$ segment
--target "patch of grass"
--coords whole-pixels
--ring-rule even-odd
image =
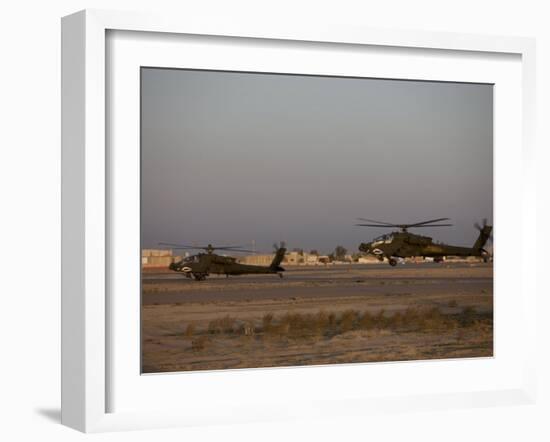
[[[274,318],[273,314],[272,313],[268,313],[264,315],[262,319],[262,330],[267,333],[269,333],[272,327],[273,318]]]
[[[439,308],[435,307],[426,312],[424,315],[423,320],[421,325],[423,330],[443,330],[453,328],[452,326],[453,322],[451,318],[442,314]]]
[[[320,310],[317,314],[315,318],[316,326],[316,330],[318,334],[322,334],[323,333],[328,329],[331,324],[331,319],[329,315],[326,311],[322,310]]]
[[[195,326],[192,324],[188,324],[185,330],[184,335],[187,337],[192,337],[194,334],[195,330]]]
[[[374,326],[374,322],[372,314],[368,311],[365,311],[361,316],[359,319],[358,324],[358,328],[368,330],[373,328]]]
[[[459,320],[461,326],[463,327],[467,327],[472,326],[477,318],[477,313],[474,307],[470,306],[466,306],[458,316],[458,322]]]
[[[340,320],[339,327],[340,333],[345,333],[353,330],[357,328],[357,325],[360,314],[354,310],[347,310],[342,313]]]
[[[207,337],[205,336],[200,336],[192,341],[191,344],[191,349],[196,352],[201,351],[205,349],[209,341]]]
[[[285,336],[293,338],[301,338],[312,337],[324,333],[331,328],[331,325],[336,323],[335,317],[332,317],[324,311],[320,311],[316,314],[286,313],[276,321],[272,316],[266,320],[264,315],[263,328],[264,334],[271,336]]]
[[[358,330],[375,330],[386,333],[424,333],[445,332],[467,327],[474,327],[481,332],[492,332],[492,313],[478,313],[473,307],[465,307],[460,313],[444,314],[439,307],[410,307],[405,310],[393,312],[386,312],[383,308],[376,312],[354,310],[350,309],[340,313],[321,310],[316,313],[300,313],[290,312],[277,316],[271,313],[265,314],[261,319],[261,325],[256,326],[252,320],[238,321],[234,317],[227,316],[214,319],[208,325],[208,334],[228,334],[235,333],[245,336],[257,336],[257,338],[278,338],[301,339],[315,338],[321,336],[328,338]],[[184,335],[191,337],[196,333],[189,324]]]
[[[280,322],[282,325],[287,324],[288,326],[283,328],[288,328],[288,335],[292,337],[305,337],[314,333],[315,324],[311,315],[302,314],[298,313],[287,313],[281,318]]]
[[[256,331],[256,327],[252,321],[248,321],[240,325],[238,332],[243,335],[247,336],[251,336],[255,335]]]
[[[235,331],[235,327],[236,319],[226,315],[225,317],[217,318],[209,322],[208,327],[208,332],[211,334],[232,333]]]

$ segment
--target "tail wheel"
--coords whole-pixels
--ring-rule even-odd
[[[389,264],[392,266],[396,266],[397,264],[397,260],[393,258],[390,258],[389,260]]]

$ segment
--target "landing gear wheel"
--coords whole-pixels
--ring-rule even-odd
[[[278,274],[281,279],[283,278],[283,274],[282,273],[278,273]]]
[[[390,258],[389,260],[389,264],[392,266],[396,266],[397,264],[397,260],[393,259],[395,258]]]

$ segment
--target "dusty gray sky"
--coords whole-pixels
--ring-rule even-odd
[[[354,226],[356,216],[398,223],[416,222],[431,218],[450,217],[454,226],[414,231],[454,244],[472,245],[477,235],[472,223],[485,217],[492,221],[493,187],[492,149],[493,93],[491,85],[196,71],[142,68],[142,208],[141,231],[143,247],[155,247],[159,241],[250,245],[254,239],[258,250],[270,251],[273,241],[285,240],[290,248],[299,247],[329,252],[339,243],[355,252],[359,244],[388,230]]]

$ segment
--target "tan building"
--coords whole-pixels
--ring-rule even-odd
[[[142,249],[141,256],[142,267],[168,267],[172,262],[180,260],[182,258],[179,256],[174,256],[172,250],[168,249]]]
[[[163,257],[172,256],[172,250],[170,249],[142,249],[142,257]]]
[[[301,254],[298,252],[286,252],[282,265],[316,265],[321,263],[319,260],[319,256],[306,253]],[[273,254],[261,254],[257,255],[251,255],[238,258],[238,262],[251,265],[256,265],[269,266],[273,260],[275,255]]]
[[[303,264],[304,262],[304,256],[302,255],[298,252],[287,252],[283,261],[283,264],[294,265]]]
[[[242,256],[236,260],[240,263],[250,265],[257,265],[266,266],[270,265],[274,257],[274,254],[257,254],[259,255],[254,255]]]

